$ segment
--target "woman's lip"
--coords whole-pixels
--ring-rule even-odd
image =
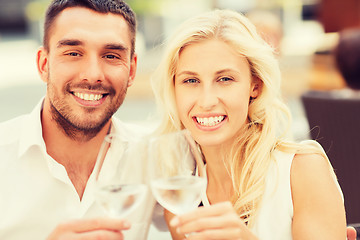
[[[226,116],[226,114],[220,113],[197,113],[198,114],[193,114],[192,117],[204,118],[217,117],[222,116]]]
[[[225,115],[215,115],[213,116],[219,117],[223,117],[223,119],[219,122],[212,122],[202,123],[204,124],[199,123],[197,117],[193,117],[193,120],[197,128],[204,131],[213,131],[218,129],[224,125],[227,120],[227,116]],[[202,119],[208,119],[213,118],[215,117],[207,117]]]

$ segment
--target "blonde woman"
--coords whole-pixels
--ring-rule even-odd
[[[203,206],[187,214],[176,216],[167,211],[165,214],[173,239],[218,239],[263,239],[283,240],[346,239],[346,223],[342,194],[332,168],[326,155],[319,144],[313,141],[297,143],[286,140],[290,122],[290,115],[288,109],[281,100],[280,87],[281,79],[278,64],[271,49],[257,33],[254,26],[241,14],[227,10],[216,10],[191,19],[184,23],[175,33],[167,46],[164,57],[152,80],[153,88],[164,117],[159,132],[165,133],[187,128],[202,150],[208,184],[206,194],[202,199]]]

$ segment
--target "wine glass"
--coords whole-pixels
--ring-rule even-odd
[[[112,168],[116,165],[119,170],[125,165],[127,161],[131,161],[131,153],[135,148],[135,142],[132,142],[123,140],[121,136],[117,134],[110,134],[105,137],[99,152],[94,170],[95,174],[95,200],[101,205],[108,216],[120,218],[124,217],[138,207],[143,200],[148,190],[145,184],[135,182],[131,182],[127,179],[122,179],[120,174],[116,171],[106,171],[110,168]],[[109,174],[111,172],[114,174]]]
[[[149,165],[152,169],[153,176],[151,182],[151,190],[156,200],[166,209],[176,215],[185,213],[198,207],[201,201],[201,196],[205,194],[207,182],[205,178],[199,175],[204,166],[200,152],[190,134],[186,129],[152,138],[149,141]]]

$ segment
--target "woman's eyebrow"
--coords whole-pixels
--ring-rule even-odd
[[[197,73],[192,71],[189,71],[185,70],[187,71],[182,71],[174,75],[177,75],[175,76],[188,75],[193,75],[197,76],[198,74]]]
[[[216,72],[216,74],[221,74],[229,72],[237,72],[239,71],[229,68],[225,69],[223,69]]]

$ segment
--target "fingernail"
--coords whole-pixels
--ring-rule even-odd
[[[172,226],[175,226],[179,224],[179,218],[178,217],[174,217],[170,222],[171,227]]]

